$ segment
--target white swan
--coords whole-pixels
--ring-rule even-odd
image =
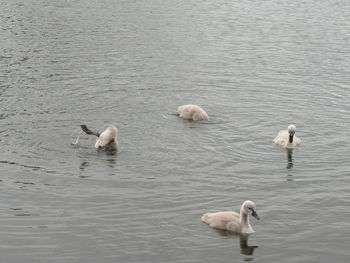
[[[192,120],[196,121],[205,120],[209,120],[209,116],[207,114],[202,108],[196,105],[190,104],[186,104],[188,105],[183,105],[179,107],[178,108],[178,112],[180,117],[184,119]]]
[[[253,233],[254,231],[249,222],[249,214],[259,220],[259,216],[256,212],[256,206],[253,201],[247,200],[242,205],[240,210],[240,214],[232,211],[228,211],[212,213],[207,213],[202,216],[201,220],[206,223],[211,227],[218,229],[233,231],[239,233]]]
[[[283,147],[284,148],[294,148],[300,144],[301,143],[301,139],[295,136],[294,135],[296,131],[296,126],[292,124],[293,125],[289,125],[287,130],[281,130],[273,141],[274,143]]]
[[[99,149],[108,150],[114,150],[116,149],[118,145],[117,138],[117,129],[114,125],[110,125],[100,134],[101,133],[92,132],[92,131],[88,129],[86,125],[80,125],[82,129],[86,134],[90,135],[94,135],[98,137],[95,144],[95,148]]]

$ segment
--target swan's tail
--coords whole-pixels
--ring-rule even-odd
[[[201,220],[202,221],[208,224],[207,220],[208,220],[210,213],[206,213],[202,215]]]

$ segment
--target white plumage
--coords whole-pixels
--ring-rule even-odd
[[[180,117],[184,119],[198,121],[205,120],[209,120],[209,117],[205,111],[200,107],[196,105],[190,104],[186,104],[188,105],[183,105],[179,107],[178,108],[178,112]]]
[[[273,141],[275,144],[279,145],[284,148],[290,148],[288,149],[294,148],[300,144],[302,140],[294,135],[296,131],[296,126],[292,124],[293,125],[289,125],[287,130],[281,130]]]
[[[102,148],[108,145],[114,139],[115,144],[115,148],[117,148],[117,128],[113,125],[109,125],[100,135],[97,139],[95,144],[95,148]]]
[[[99,149],[108,150],[113,150],[117,149],[118,144],[117,139],[117,129],[114,125],[110,125],[100,134],[101,133],[91,131],[86,125],[80,125],[82,130],[87,134],[97,136],[96,142],[95,144],[95,148]]]

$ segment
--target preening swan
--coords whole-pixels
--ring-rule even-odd
[[[284,148],[294,148],[300,144],[301,143],[301,139],[295,136],[294,135],[296,131],[296,126],[292,124],[293,125],[289,125],[287,130],[281,130],[273,141],[274,143],[283,147]]]
[[[249,222],[249,214],[259,220],[259,217],[256,211],[256,206],[253,201],[247,200],[242,205],[240,210],[240,214],[232,211],[228,211],[212,213],[207,213],[202,216],[201,220],[206,223],[211,227],[224,230],[233,231],[239,233],[253,233],[254,231]]]
[[[101,134],[96,132],[92,132],[92,131],[88,129],[86,125],[80,125],[82,130],[87,134],[90,135],[94,135],[98,137],[95,144],[95,148],[99,149],[108,150],[114,150],[116,149],[118,145],[117,138],[117,128],[113,125],[109,125]]]
[[[196,105],[190,104],[186,105],[183,105],[179,107],[178,108],[178,112],[180,117],[184,119],[197,121],[204,120],[209,120],[209,117],[205,111],[200,107]]]

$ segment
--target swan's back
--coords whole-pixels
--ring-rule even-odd
[[[178,108],[178,113],[179,113],[181,118],[186,119],[198,121],[201,120],[209,120],[209,117],[205,111],[200,107],[196,105],[190,104],[186,105],[183,105]]]
[[[242,229],[240,221],[240,216],[238,213],[231,211],[223,211],[225,212],[208,213],[204,214],[201,218],[202,221],[206,223],[211,227],[218,229],[227,230],[237,232],[241,232]]]
[[[95,148],[103,147],[110,143],[114,138],[116,145],[117,147],[117,142],[116,138],[117,134],[117,128],[113,125],[109,125],[106,130],[103,131],[100,135],[95,144]]]

